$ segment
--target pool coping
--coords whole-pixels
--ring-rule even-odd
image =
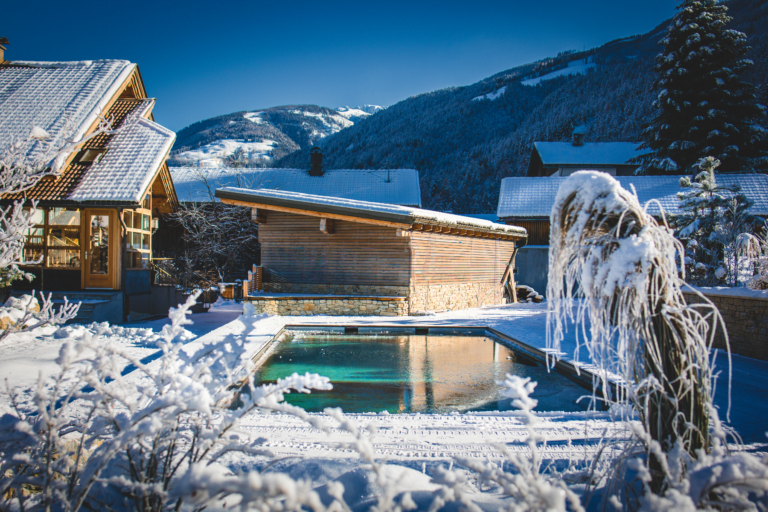
[[[350,324],[340,325],[318,324],[285,324],[269,341],[265,343],[252,355],[251,360],[258,364],[279,341],[278,339],[287,331],[304,331],[315,332],[322,331],[343,334],[382,334],[427,335],[431,334],[444,335],[490,335],[496,338],[542,363],[549,365],[554,361],[550,367],[560,371],[566,377],[591,390],[594,385],[595,396],[601,395],[603,379],[591,370],[574,364],[546,351],[527,344],[492,327],[479,325],[458,325],[450,326],[430,325],[374,324]],[[619,385],[612,379],[607,379],[611,392],[611,396],[615,396]]]

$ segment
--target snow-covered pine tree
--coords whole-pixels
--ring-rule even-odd
[[[730,18],[725,4],[716,0],[682,0],[664,38],[660,42],[665,50],[657,56],[655,90],[657,97],[654,103],[656,114],[643,133],[645,140],[642,147],[652,151],[644,157],[639,172],[646,174],[696,174],[695,163],[701,158],[714,155],[731,173],[768,167],[765,149],[766,130],[757,124],[765,108],[757,103],[754,87],[739,76],[753,63],[744,57],[748,49],[746,34],[726,28]]]
[[[729,187],[719,185],[716,180],[715,170],[721,163],[711,156],[697,161],[697,167],[700,171],[694,181],[687,177],[680,178],[680,186],[687,190],[678,193],[680,214],[672,217],[672,224],[679,239],[687,242],[686,261],[688,279],[694,284],[703,285],[719,284],[726,280],[730,272],[730,265],[726,262],[725,253],[741,233],[751,231],[753,226],[763,222],[747,212],[754,202],[739,192],[739,186]]]

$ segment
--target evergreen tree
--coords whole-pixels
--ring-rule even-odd
[[[687,242],[685,260],[689,282],[700,285],[710,285],[726,283],[734,284],[739,271],[732,263],[739,235],[753,230],[755,225],[762,224],[762,220],[747,212],[754,202],[741,193],[738,186],[727,187],[719,185],[716,180],[715,170],[721,162],[711,157],[698,161],[697,166],[701,171],[693,181],[687,177],[680,178],[680,186],[687,190],[678,194],[680,214],[672,218],[672,224],[676,230],[676,237]]]
[[[657,80],[654,85],[656,115],[644,132],[645,141],[642,147],[653,150],[644,159],[640,172],[651,174],[694,174],[697,160],[711,155],[721,161],[726,169],[735,172],[763,168],[766,164],[765,151],[766,131],[757,124],[765,108],[757,103],[754,87],[739,77],[753,62],[744,58],[748,49],[746,34],[725,27],[731,19],[727,14],[727,6],[716,0],[682,0],[663,40],[664,51],[656,57]]]

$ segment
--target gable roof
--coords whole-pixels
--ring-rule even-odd
[[[605,166],[626,165],[630,159],[645,154],[647,150],[636,151],[640,144],[635,142],[588,142],[576,147],[570,142],[534,142],[534,149],[539,155],[544,166],[577,165],[600,165]]]
[[[568,177],[512,177],[502,179],[497,214],[501,219],[524,219],[549,218],[560,184]],[[659,203],[666,213],[678,213],[679,200],[676,193],[683,191],[679,184],[680,176],[618,176],[614,178],[627,190],[635,189],[640,203],[645,204],[652,200],[657,200],[648,205],[648,212],[654,215],[660,214]],[[750,212],[756,215],[768,215],[768,174],[717,174],[717,183],[723,186],[737,185],[741,187],[741,192],[755,202]]]
[[[45,129],[54,140],[74,129],[74,138],[81,138],[89,132],[100,115],[113,119],[112,128],[122,128],[113,134],[101,134],[87,141],[81,149],[107,147],[100,161],[89,164],[73,161],[56,176],[45,177],[30,189],[22,193],[5,195],[4,199],[33,199],[49,203],[104,203],[129,206],[140,203],[152,180],[160,170],[175,139],[175,133],[150,120],[154,99],[115,98],[130,81],[138,76],[137,66],[127,61],[107,60],[76,62],[7,62],[0,65],[0,147],[14,140],[25,140],[33,125]],[[162,180],[169,200],[173,203],[176,198],[171,180]],[[28,156],[39,150],[37,142],[29,145]]]
[[[0,147],[4,147],[12,140],[25,140],[33,126],[38,126],[50,134],[53,140],[62,137],[67,129],[72,128],[75,139],[83,137],[124,83],[136,69],[136,65],[125,60],[97,60],[73,62],[24,62],[20,61],[4,62],[0,67]],[[28,154],[32,155],[41,148],[41,143],[30,144]]]
[[[215,194],[218,198],[267,209],[271,206],[277,209],[290,209],[299,211],[331,214],[411,226],[415,224],[426,224],[457,228],[495,232],[520,238],[527,238],[527,232],[523,228],[494,223],[486,220],[404,206],[292,192],[271,190],[257,190],[229,187],[216,189]]]
[[[296,169],[271,169],[192,167],[172,167],[171,171],[179,200],[183,202],[206,202],[211,201],[207,186],[203,183],[204,178],[208,180],[211,190],[224,187],[239,187],[248,189],[275,190],[322,196],[329,196],[355,200],[418,207],[422,206],[418,171],[413,169],[367,170],[348,169],[326,170],[322,176],[310,176],[306,170]]]
[[[147,119],[142,118],[116,134],[107,144],[108,151],[99,162],[92,164],[79,183],[66,199],[74,201],[99,201],[123,203],[140,203],[156,172],[163,163],[175,140],[175,133]]]

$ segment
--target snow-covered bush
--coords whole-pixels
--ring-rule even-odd
[[[621,188],[616,179],[598,172],[576,172],[561,185],[551,217],[548,347],[559,352],[567,319],[576,321],[591,359],[599,369],[608,400],[630,405],[640,420],[632,423],[637,450],[627,449],[615,467],[637,471],[646,491],[641,501],[648,508],[728,506],[732,500],[748,501],[748,492],[761,492],[768,483],[765,462],[747,454],[727,455],[722,430],[712,403],[713,385],[712,341],[717,328],[725,328],[717,308],[702,297],[702,304],[688,306],[683,296],[684,276],[679,275],[678,264],[684,253],[682,245],[665,225],[660,225],[640,205],[635,195]],[[622,502],[630,505],[630,493],[622,493],[623,486],[615,486]],[[618,396],[610,396],[609,379],[618,382]],[[701,476],[709,472],[713,478],[702,483]],[[615,478],[622,479],[627,475],[617,472]]]

